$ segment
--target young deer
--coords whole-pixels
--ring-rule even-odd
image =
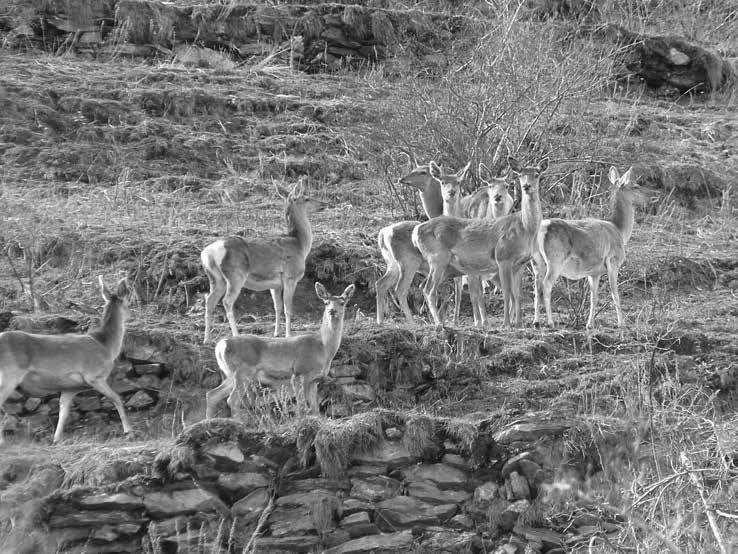
[[[325,204],[306,197],[304,184],[300,180],[288,194],[277,186],[277,192],[285,202],[286,234],[261,238],[246,238],[235,236],[217,240],[204,248],[201,253],[201,260],[209,282],[209,292],[206,297],[204,343],[210,342],[213,313],[218,302],[221,298],[233,336],[238,336],[238,331],[234,311],[234,305],[242,287],[256,291],[271,290],[275,314],[274,336],[279,336],[280,319],[284,310],[285,326],[285,336],[290,337],[293,298],[297,284],[303,277],[305,270],[305,260],[312,246],[312,231],[308,215],[308,210],[317,211],[323,208]]]
[[[449,266],[466,275],[478,276],[498,271],[503,294],[504,312],[504,325],[519,324],[519,304],[520,284],[523,266],[535,253],[536,245],[535,241],[541,219],[539,192],[540,173],[548,166],[548,160],[544,158],[536,167],[523,167],[512,157],[508,157],[508,162],[512,170],[518,175],[522,191],[522,212],[505,216],[496,221],[468,219],[444,216],[429,221],[419,225],[413,230],[412,243],[418,248],[429,266],[429,276],[424,288],[424,294],[435,323],[442,325],[436,304],[438,288]],[[473,303],[485,309],[478,296],[481,292],[476,287],[470,291]]]
[[[609,178],[614,187],[613,195],[614,211],[610,220],[588,219],[573,220],[547,219],[542,221],[537,237],[537,242],[541,257],[537,270],[540,276],[545,274],[542,280],[542,291],[549,326],[554,326],[551,308],[551,290],[560,275],[573,280],[587,278],[590,286],[590,309],[586,327],[591,328],[594,322],[600,276],[607,273],[619,327],[623,325],[623,320],[618,289],[618,271],[626,257],[625,249],[634,228],[634,214],[633,201],[639,188],[632,176],[632,167],[621,176],[615,167],[610,167]],[[538,298],[536,294],[535,322],[538,322]]]
[[[243,390],[244,386],[254,382],[269,386],[275,389],[290,385],[293,377],[302,383],[308,405],[314,414],[320,413],[317,394],[318,378],[327,376],[332,361],[341,343],[346,305],[354,293],[355,285],[349,285],[340,296],[330,296],[321,283],[315,283],[316,293],[325,305],[320,329],[316,332],[285,338],[278,338],[244,335],[220,340],[215,347],[216,360],[225,380],[220,385],[206,394],[206,418],[213,417],[218,403],[227,396],[227,405],[233,410],[239,395]]]
[[[407,301],[408,293],[416,272],[427,273],[427,266],[419,252],[411,242],[412,229],[421,221],[402,221],[380,229],[377,239],[379,251],[388,266],[384,274],[376,282],[376,314],[378,324],[382,323],[386,314],[389,291],[393,289],[399,305],[406,319],[412,320],[412,314]],[[456,173],[446,173],[432,160],[427,166],[417,166],[407,175],[400,179],[400,183],[417,188],[421,197],[421,202],[429,218],[438,217],[445,209],[456,210],[457,198],[449,196],[445,201],[442,191],[442,183],[460,184],[470,164]],[[441,210],[437,210],[439,197]]]
[[[115,294],[108,289],[100,275],[99,282],[105,304],[100,327],[92,329],[86,334],[47,335],[33,334],[20,331],[9,331],[0,333],[0,408],[17,386],[37,397],[60,391],[60,405],[58,422],[53,439],[54,444],[59,441],[71,408],[73,399],[77,393],[92,388],[111,400],[120,417],[124,431],[127,435],[131,430],[121,398],[111,388],[106,381],[121,350],[125,331],[125,321],[129,313],[127,299],[129,293],[125,279],[119,282]],[[0,429],[0,444],[4,441]]]

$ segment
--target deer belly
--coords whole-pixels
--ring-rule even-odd
[[[585,260],[581,258],[570,258],[564,265],[560,274],[568,279],[577,280],[593,275],[600,275],[605,272],[604,263],[600,260]]]
[[[34,371],[27,374],[19,386],[23,391],[34,396],[38,396],[65,391],[83,390],[91,388],[84,380],[80,374],[72,374],[60,375],[49,372]]]

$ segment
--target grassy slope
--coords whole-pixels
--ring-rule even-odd
[[[17,239],[36,253],[36,285],[52,312],[91,315],[100,304],[92,281],[96,274],[127,274],[137,283],[140,300],[132,324],[134,328],[169,327],[196,342],[202,334],[202,311],[198,293],[207,289],[196,258],[202,245],[224,233],[264,234],[281,229],[281,208],[271,189],[271,178],[289,183],[304,172],[314,175],[315,193],[332,207],[314,216],[315,244],[337,244],[346,257],[320,259],[314,274],[338,286],[354,280],[369,286],[382,271],[373,243],[376,229],[403,216],[379,164],[367,155],[366,137],[387,122],[388,107],[407,96],[405,85],[374,73],[308,76],[278,68],[199,69],[116,60],[104,63],[35,54],[6,54],[0,60],[3,120],[0,142],[3,217],[0,230],[4,248]],[[576,417],[587,421],[593,437],[636,428],[640,446],[628,462],[615,468],[601,460],[623,506],[635,477],[652,483],[685,450],[697,465],[714,468],[719,477],[712,494],[724,509],[730,509],[724,459],[717,452],[730,454],[735,428],[735,355],[738,351],[735,246],[737,218],[728,196],[710,199],[662,198],[652,214],[639,214],[623,276],[622,294],[629,325],[622,333],[613,329],[614,315],[609,305],[597,316],[602,328],[593,339],[580,330],[461,332],[437,368],[435,386],[418,397],[381,395],[380,405],[413,406],[444,414],[463,415],[494,411],[509,419],[527,411],[546,411],[555,417]],[[588,142],[620,167],[636,161],[645,176],[653,166],[674,167],[688,160],[720,176],[719,187],[738,178],[738,158],[731,147],[738,139],[734,100],[718,98],[706,103],[675,103],[635,96],[597,94],[562,111],[559,141]],[[175,400],[156,414],[134,414],[133,423],[149,439],[164,439],[179,428],[180,409],[189,421],[201,417],[202,389],[192,384],[169,392]],[[603,209],[602,194],[574,201],[570,168],[561,162],[544,180],[544,213],[578,216]],[[581,326],[589,298],[585,287],[561,283],[557,302],[560,320]],[[359,307],[368,317],[352,319],[347,328],[347,343],[358,344],[376,336],[370,288],[364,285]],[[4,258],[0,263],[2,310],[25,311],[29,305]],[[238,312],[255,315],[256,325],[244,324],[244,329],[269,327],[272,316],[269,295],[243,293]],[[317,302],[306,279],[298,301],[298,325],[309,325],[317,315]],[[73,458],[79,440],[103,438],[111,431],[70,424],[68,448]],[[660,506],[659,519],[666,528],[684,514],[683,509]],[[423,326],[392,323],[387,327],[410,330],[419,343],[434,332]],[[2,454],[44,456],[45,449],[16,445]],[[399,155],[387,167],[393,179],[402,171]],[[498,297],[489,304],[495,318],[502,308]],[[694,491],[681,490],[683,502],[694,502]],[[600,302],[607,302],[604,284]]]

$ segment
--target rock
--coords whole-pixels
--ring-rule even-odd
[[[353,382],[355,383],[344,384],[340,385],[343,391],[350,399],[371,402],[375,400],[376,396],[374,389],[368,383]]]
[[[500,513],[498,522],[498,526],[505,531],[510,531],[514,526],[521,514],[527,510],[530,506],[529,500],[520,500],[506,506]]]
[[[285,483],[283,490],[280,490],[280,495],[290,494],[297,492],[311,492],[317,489],[327,490],[335,492],[342,491],[347,492],[351,489],[352,484],[348,479],[340,480],[325,478],[310,478],[291,481]]]
[[[124,395],[135,392],[139,390],[139,386],[132,381],[123,377],[116,377],[111,380],[110,385],[113,390],[120,395]]]
[[[8,401],[2,406],[3,411],[8,415],[18,415],[24,412],[24,402]]]
[[[381,464],[377,464],[375,465],[359,465],[353,466],[348,469],[348,475],[351,477],[367,477],[386,474],[388,470],[388,466]]]
[[[218,497],[209,492],[197,488],[164,492],[151,492],[144,494],[143,500],[146,510],[155,517],[167,517],[179,514],[213,511],[221,513],[228,513],[229,509]]]
[[[493,554],[518,554],[518,548],[515,544],[509,543],[505,543],[507,544],[502,545],[495,550]]]
[[[469,465],[468,461],[463,456],[456,454],[452,454],[448,453],[443,456],[442,461],[443,463],[462,469],[468,469]]]
[[[532,442],[544,436],[561,436],[569,427],[568,425],[547,423],[518,423],[507,427],[495,435],[494,440],[499,443],[506,444],[519,441]]]
[[[281,537],[277,538],[273,537],[263,537],[255,539],[252,552],[259,553],[309,552],[312,552],[315,547],[319,545],[320,539],[314,535],[297,535],[299,536]],[[208,549],[207,552],[219,552],[217,548],[213,550]]]
[[[340,521],[339,526],[344,527],[352,525],[359,523],[366,523],[370,522],[370,518],[368,512],[358,512],[345,517]]]
[[[402,470],[403,477],[409,482],[418,481],[429,480],[434,482],[443,488],[464,486],[468,484],[469,478],[463,471],[449,465],[441,463],[435,464],[424,464],[418,465]]]
[[[475,532],[462,532],[455,530],[440,528],[431,528],[425,530],[425,538],[420,541],[420,550],[423,552],[469,552],[473,551],[473,545],[479,540]]]
[[[355,538],[379,533],[379,530],[375,523],[371,522],[368,512],[357,512],[343,518],[339,523],[339,527],[345,530],[349,535],[351,539]]]
[[[24,402],[24,407],[27,412],[34,412],[38,409],[42,402],[40,398],[36,397],[30,397]]]
[[[530,482],[535,482],[537,479],[542,480],[542,468],[539,464],[532,460],[532,452],[525,451],[507,460],[500,472],[501,478],[504,479],[508,477],[512,471],[516,471],[520,474],[525,476]]]
[[[164,373],[164,363],[142,363],[140,364],[133,364],[133,369],[137,375],[141,376],[146,375],[153,375],[159,377]]]
[[[123,510],[104,511],[98,510],[86,510],[60,514],[53,514],[49,519],[49,527],[53,528],[76,527],[94,527],[124,523],[141,524],[147,521],[143,518],[136,517],[133,513]]]
[[[254,472],[236,473],[220,473],[217,480],[217,485],[230,492],[239,494],[243,496],[258,488],[269,487],[271,480],[263,474]]]
[[[209,445],[203,448],[203,453],[210,458],[217,464],[222,464],[231,467],[237,467],[244,462],[245,458],[243,453],[237,444],[231,440],[227,442],[221,442]]]
[[[515,471],[513,471],[510,475],[508,479],[513,498],[513,499],[517,500],[530,499],[531,495],[528,483],[526,479]]]
[[[417,481],[411,483],[408,487],[408,495],[418,498],[421,500],[435,504],[439,504],[462,503],[472,497],[471,493],[461,490],[440,490],[433,481]]]
[[[389,427],[385,429],[385,435],[388,440],[400,440],[403,436],[404,433],[399,429],[395,427]]]
[[[237,517],[244,518],[248,521],[258,518],[269,503],[270,496],[266,488],[261,488],[253,491],[232,505],[231,510],[232,516]]]
[[[316,527],[312,515],[312,509],[309,507],[301,507],[299,508],[276,508],[269,516],[268,523],[273,537],[279,538],[297,534],[311,533],[316,531]]]
[[[458,514],[448,521],[447,527],[458,529],[462,529],[466,530],[474,528],[474,522],[468,515],[464,514]]]
[[[475,489],[473,497],[475,502],[488,503],[499,497],[499,486],[496,482],[490,481],[480,486]]]
[[[361,370],[358,366],[354,365],[347,365],[336,365],[332,366],[329,373],[334,378],[353,378],[357,377],[361,374]]]
[[[387,476],[378,476],[363,478],[356,478],[351,480],[353,485],[350,494],[353,497],[373,502],[379,501],[396,496],[400,490],[401,484],[400,482]]]
[[[402,442],[388,441],[384,441],[367,452],[354,455],[353,461],[363,464],[383,464],[387,466],[391,469],[407,465],[413,462],[415,458],[410,453],[406,446]]]
[[[381,502],[377,506],[377,522],[381,528],[386,527],[393,528],[410,526],[418,524],[440,525],[458,512],[458,505],[452,504],[436,505],[424,502],[414,497],[398,496]]]
[[[536,528],[518,524],[516,524],[513,530],[514,533],[523,537],[532,542],[542,544],[549,549],[563,547],[563,539],[562,535],[552,530],[543,528]]]
[[[102,508],[116,508],[124,510],[127,509],[139,508],[145,506],[141,497],[122,492],[118,493],[106,494],[95,494],[81,498],[78,502],[83,506],[99,509]]]
[[[413,537],[411,529],[399,532],[374,535],[355,539],[338,546],[325,551],[325,554],[390,554],[413,551]]]
[[[366,511],[372,514],[375,510],[375,506],[373,503],[353,498],[346,498],[342,504],[342,512],[344,516],[363,511]]]
[[[147,393],[145,391],[139,390],[130,398],[126,401],[125,406],[130,409],[134,410],[146,408],[150,406],[155,403],[154,399]]]
[[[144,375],[136,378],[136,383],[140,389],[147,389],[157,391],[161,389],[161,379],[154,375]]]
[[[326,498],[335,499],[339,498],[332,492],[324,490],[316,490],[311,492],[304,492],[281,496],[277,498],[275,504],[278,506],[289,506],[293,507],[306,506],[311,507],[316,503],[321,502]]]
[[[78,410],[83,411],[83,412],[96,411],[101,409],[101,402],[99,396],[75,396],[74,402]]]

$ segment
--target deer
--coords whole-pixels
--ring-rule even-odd
[[[384,275],[376,281],[376,316],[378,324],[382,324],[387,310],[387,301],[390,289],[394,289],[395,296],[401,310],[409,322],[413,317],[407,301],[408,293],[413,279],[416,273],[427,273],[427,268],[419,251],[413,246],[411,239],[412,229],[421,222],[413,220],[398,222],[382,228],[377,235],[378,248],[387,265]],[[456,173],[445,173],[433,160],[426,166],[417,166],[398,181],[402,184],[412,186],[418,190],[427,216],[432,219],[450,210],[458,210],[460,196],[456,196],[470,163]],[[447,198],[444,198],[442,190],[445,182],[447,187]]]
[[[274,337],[279,336],[280,321],[283,313],[285,321],[285,337],[291,336],[291,326],[293,299],[297,285],[304,275],[306,258],[312,246],[313,237],[308,211],[319,211],[325,208],[325,204],[307,196],[304,184],[300,179],[289,193],[276,184],[277,195],[284,200],[286,234],[258,238],[247,238],[235,236],[217,240],[205,247],[200,254],[201,261],[209,282],[209,289],[205,303],[205,321],[204,344],[210,343],[213,313],[217,304],[221,299],[232,334],[238,336],[238,330],[234,312],[234,305],[243,287],[256,291],[269,289],[273,300],[275,314]]]
[[[626,257],[625,250],[634,228],[634,198],[640,194],[640,188],[633,178],[631,166],[622,176],[616,167],[611,166],[608,176],[614,188],[612,198],[613,212],[609,221],[591,218],[574,220],[555,218],[542,220],[537,236],[537,245],[541,256],[537,261],[537,273],[542,277],[541,288],[549,326],[554,327],[551,305],[551,295],[554,284],[561,275],[572,280],[588,279],[590,291],[590,308],[586,326],[590,330],[594,323],[600,277],[607,272],[610,289],[619,328],[624,325],[618,289],[618,272]],[[538,325],[538,292],[536,296],[534,323]]]
[[[519,300],[523,266],[537,254],[536,238],[542,217],[539,194],[539,182],[541,173],[548,167],[548,159],[544,158],[537,166],[522,166],[513,156],[508,156],[508,166],[518,177],[522,192],[521,212],[505,216],[497,220],[460,218],[451,216],[441,216],[416,226],[412,234],[412,241],[429,266],[429,274],[423,292],[436,325],[442,325],[437,306],[437,291],[449,267],[469,276],[479,276],[490,273],[498,272],[502,291],[504,308],[503,325],[507,327],[520,324],[520,307]],[[475,287],[471,291],[472,303],[484,308],[478,297],[480,291]]]
[[[240,392],[251,383],[256,383],[276,389],[291,385],[293,379],[301,383],[308,406],[313,414],[320,414],[317,390],[320,378],[327,376],[331,363],[341,344],[346,306],[355,291],[355,284],[348,285],[340,296],[331,296],[320,282],[315,282],[315,292],[324,305],[321,327],[317,332],[289,337],[266,337],[248,334],[222,339],[215,345],[215,355],[218,366],[225,379],[220,385],[206,393],[206,418],[213,418],[218,403],[225,397],[232,414]]]
[[[35,396],[44,396],[50,393],[60,392],[59,415],[53,439],[54,445],[60,440],[76,394],[84,390],[93,389],[110,399],[119,415],[125,435],[130,434],[132,429],[127,418],[121,398],[106,381],[113,369],[114,362],[121,352],[125,331],[125,323],[129,314],[128,303],[129,290],[125,279],[120,280],[114,293],[104,283],[103,277],[99,275],[99,286],[105,303],[100,326],[89,330],[86,334],[41,335],[14,330],[0,333],[0,408],[17,387]],[[0,429],[0,445],[3,441],[2,429]]]

